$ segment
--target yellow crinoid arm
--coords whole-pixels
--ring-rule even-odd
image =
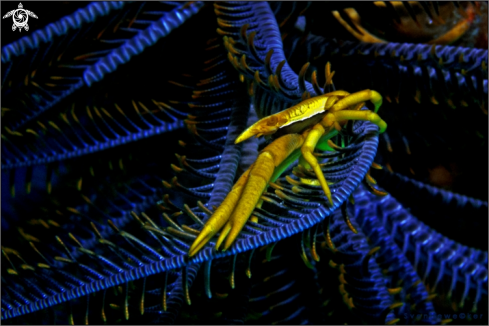
[[[243,174],[219,207],[209,219],[204,226],[201,232],[192,245],[189,250],[189,257],[193,256],[205,246],[216,233],[222,231],[216,243],[216,249],[218,249],[224,241],[223,250],[227,250],[235,240],[255,208],[263,192],[266,188],[277,166],[286,160],[288,156],[295,152],[304,142],[304,136],[297,134],[288,134],[279,138],[263,149],[254,164]]]
[[[469,19],[464,19],[459,22],[450,30],[446,33],[439,37],[433,40],[427,42],[427,44],[448,45],[453,43],[459,39],[460,37],[464,35],[466,31],[470,28],[471,24],[471,20]]]
[[[373,43],[386,43],[386,41],[376,37],[363,28],[360,23],[360,17],[356,10],[352,8],[345,8],[343,11],[346,13],[357,30],[361,32],[360,34],[354,29],[343,19],[338,11],[333,11],[332,14],[342,26],[356,38],[362,42]]]

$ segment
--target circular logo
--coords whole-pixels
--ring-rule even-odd
[[[26,25],[28,20],[28,16],[25,10],[23,9],[16,9],[13,15],[13,21],[16,26],[20,28],[22,28]]]
[[[5,15],[1,18],[3,19],[7,18],[11,16],[12,16],[13,22],[12,29],[14,32],[17,28],[20,32],[24,28],[27,32],[29,29],[29,27],[27,23],[28,21],[29,16],[37,19],[38,17],[31,11],[23,9],[23,5],[19,2],[18,8],[10,11]]]

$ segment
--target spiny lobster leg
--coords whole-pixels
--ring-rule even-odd
[[[242,175],[236,184],[220,206],[209,219],[189,250],[189,257],[194,255],[207,244],[212,237],[222,228],[221,233],[216,243],[216,249],[218,249],[224,241],[223,251],[227,250],[232,244],[238,236],[254,209],[271,178],[276,168],[291,154],[297,149],[301,147],[304,142],[306,132],[304,135],[296,134],[290,134],[282,136],[263,149],[253,165]]]

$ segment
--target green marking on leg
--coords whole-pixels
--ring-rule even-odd
[[[275,168],[274,172],[270,181],[271,182],[275,182],[288,167],[298,159],[301,154],[301,149],[299,148],[292,152],[292,154],[287,157],[280,165]]]
[[[330,139],[338,134],[338,131],[335,129],[329,133],[325,135],[322,136],[319,140],[316,146],[316,149],[318,149],[322,151],[334,151],[332,152],[336,151],[328,145],[328,140],[330,140]]]

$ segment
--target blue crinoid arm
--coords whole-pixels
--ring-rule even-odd
[[[375,211],[385,230],[396,243],[402,251],[402,255],[406,256],[425,284],[429,286],[430,292],[445,295],[451,300],[457,302],[460,307],[468,306],[473,313],[483,307],[483,298],[487,296],[487,251],[465,246],[445,237],[414,217],[393,198],[389,195],[383,198],[374,198],[366,192],[362,195],[369,197],[369,206]]]
[[[311,97],[317,94],[312,84],[306,81],[303,74],[297,75],[288,65],[285,59],[280,38],[280,33],[272,12],[267,3],[253,3],[242,2],[238,3],[219,3],[214,5],[219,25],[218,33],[222,35],[228,54],[228,58],[236,69],[246,78],[250,79],[253,97],[255,109],[260,117],[275,112],[300,101],[306,91]],[[353,171],[349,171],[338,177],[346,183],[338,183],[335,196],[339,196],[338,203],[343,202],[361,179],[366,171],[359,174]],[[322,207],[305,216],[302,222],[312,225],[323,218],[324,214],[329,214],[330,210]],[[371,149],[364,146],[371,140],[373,145],[375,140],[367,136],[359,159],[353,170],[358,169],[364,164],[368,164],[367,153]],[[264,244],[281,239],[285,236],[278,233],[276,228],[265,233],[271,233],[271,239],[261,243],[266,238],[262,234],[252,238],[260,239],[258,243]],[[358,126],[356,136],[367,135],[375,131],[368,126]],[[286,228],[287,232],[299,232],[307,226],[300,225],[296,230],[291,226]],[[246,248],[239,248],[246,243],[238,241],[236,246],[240,252]],[[347,186],[350,179],[353,183]]]
[[[197,2],[188,6],[171,3],[153,4],[141,4],[105,3],[101,2],[92,4],[34,33],[2,48],[2,70],[3,126],[2,169],[48,163],[87,154],[172,130],[182,126],[180,113],[167,103],[163,103],[155,91],[168,81],[161,78],[156,86],[153,78],[146,79],[141,73],[161,65],[140,65],[143,61],[149,63],[153,60],[148,56],[142,61],[139,54],[170,34],[187,20],[199,11],[203,4]],[[120,68],[132,60],[137,60],[141,70],[120,75]],[[112,85],[112,89],[100,94],[106,85]],[[134,87],[141,88],[142,92],[135,96]],[[119,94],[127,94],[126,99],[120,99]]]
[[[189,300],[189,289],[201,264],[187,265],[185,255],[193,235],[182,231],[181,224],[185,223],[192,228],[198,228],[205,215],[203,209],[182,207],[185,196],[177,191],[171,192],[178,195],[170,198],[166,193],[165,200],[158,202],[163,194],[161,180],[169,177],[157,169],[163,165],[158,163],[145,148],[160,148],[159,139],[151,138],[152,143],[142,147],[136,160],[127,157],[119,161],[112,155],[108,162],[111,170],[116,164],[127,178],[118,177],[109,171],[98,170],[101,166],[92,161],[95,175],[105,175],[92,188],[85,177],[79,180],[78,189],[83,195],[85,203],[72,207],[58,207],[63,215],[68,211],[68,220],[58,224],[61,229],[56,231],[58,238],[54,238],[52,232],[40,235],[30,227],[22,229],[25,240],[37,243],[39,239],[43,242],[41,247],[35,245],[38,256],[33,258],[12,241],[5,249],[4,260],[11,261],[5,282],[15,286],[3,287],[2,319],[21,315],[40,310],[40,314],[59,303],[70,301],[65,307],[75,306],[74,313],[57,311],[54,315],[64,322],[84,318],[88,323],[89,309],[102,309],[102,322],[112,316],[105,308],[111,300],[111,292],[106,290],[118,283],[122,284],[121,292],[125,298],[122,304],[126,320],[137,305],[130,303],[129,292],[135,300],[134,291],[126,287],[131,280],[136,280],[142,291],[136,295],[143,302],[142,306],[150,323],[172,323],[178,315],[182,303]],[[210,207],[219,204],[232,186],[240,157],[241,146],[234,146],[234,139],[245,129],[249,107],[248,99],[231,66],[219,64],[226,61],[221,49],[215,47],[215,39],[206,44],[205,39],[198,44],[207,49],[207,59],[202,74],[183,83],[173,82],[180,89],[190,89],[190,95],[182,91],[171,93],[172,106],[179,109],[173,112],[185,112],[181,117],[189,117],[188,126],[200,126],[195,129],[189,128],[192,135],[205,142],[197,149],[189,147],[191,155],[187,158],[181,156],[178,180],[174,179],[176,188],[185,189],[192,194],[208,194]],[[208,169],[217,173],[196,179],[186,172],[187,164],[191,164],[196,171]],[[35,268],[35,273],[25,272],[13,256],[26,258],[24,266]],[[148,268],[154,262],[164,262],[162,271],[168,272],[162,274],[152,267]],[[175,213],[171,217],[154,211],[156,205],[170,214],[172,209]],[[29,286],[36,288],[36,293],[29,296]],[[78,314],[80,307],[88,312],[85,316]],[[151,278],[145,277],[159,272],[159,277]],[[40,268],[36,261],[40,259],[44,260]],[[92,292],[98,293],[95,297],[86,296]],[[217,144],[212,149],[205,144]],[[164,163],[166,156],[158,156]],[[102,156],[101,163],[108,163]],[[134,148],[128,148],[128,152],[134,152]]]
[[[482,62],[476,52],[451,47],[430,47],[388,44],[380,47],[337,42],[294,34],[295,20],[311,5],[295,3],[187,3],[169,2],[161,3],[95,3],[2,50],[2,106],[2,323],[135,323],[139,324],[230,323],[445,323],[437,316],[447,305],[482,309],[487,297],[487,248],[470,248],[441,235],[420,212],[415,196],[404,198],[407,193],[423,194],[431,204],[430,213],[446,205],[468,212],[487,210],[487,202],[429,188],[413,179],[389,181],[389,177],[374,177],[393,194],[379,199],[360,185],[373,162],[379,140],[377,126],[362,121],[349,124],[334,141],[342,146],[336,152],[316,153],[337,204],[330,209],[320,188],[302,181],[315,179],[313,172],[293,165],[263,192],[263,206],[256,208],[234,245],[225,253],[214,251],[215,239],[189,260],[187,253],[203,224],[225,197],[241,173],[253,163],[261,144],[255,139],[234,146],[234,139],[259,116],[268,115],[324,92],[320,75],[312,78],[310,73],[332,58],[336,85],[352,92],[373,80],[371,66],[387,64],[375,77],[385,84],[384,74],[389,77],[387,90],[393,102],[405,75],[411,81],[416,65],[425,64],[432,73],[428,79],[424,67],[417,84],[445,95],[445,86],[475,95],[465,102],[480,104],[481,94],[466,83],[480,84]],[[346,75],[337,67],[350,60],[369,74]],[[314,58],[316,50],[332,49],[324,57]],[[402,91],[398,113],[406,114]],[[421,313],[421,320],[405,317]],[[461,219],[450,214],[450,223]],[[353,197],[355,206],[345,203]]]
[[[300,102],[304,92],[308,92],[310,97],[318,95],[312,84],[306,81],[303,74],[298,76],[290,67],[285,57],[279,29],[272,12],[267,3],[224,3],[215,5],[215,11],[218,17],[219,33],[224,36],[224,43],[228,51],[228,57],[235,68],[251,81],[250,92],[253,96],[255,108],[259,117],[275,113]]]
[[[189,242],[193,239],[191,231],[182,232],[172,224],[165,230],[158,230],[149,220],[150,226],[143,222],[142,217],[131,217],[144,229],[131,229],[127,226],[109,225],[111,232],[111,243],[117,243],[124,251],[115,257],[107,241],[102,241],[103,246],[96,245],[93,249],[82,249],[81,252],[92,259],[96,258],[105,262],[87,272],[94,277],[67,284],[70,274],[66,274],[63,287],[67,287],[63,292],[30,300],[3,313],[5,318],[37,310],[96,292],[104,294],[106,289],[136,280],[149,279],[150,276],[167,272],[168,300],[166,308],[170,309],[172,299],[177,308],[182,301],[188,300],[188,290],[192,282],[196,265],[209,260],[250,250],[279,240],[302,231],[324,219],[335,207],[327,209],[319,205],[311,209],[302,211],[302,201],[287,194],[286,199],[291,206],[285,206],[277,195],[270,193],[271,207],[263,210],[264,222],[250,224],[231,249],[225,253],[216,253],[209,246],[188,262],[186,257]],[[249,107],[245,106],[246,111],[233,113],[230,119],[219,119],[219,114],[226,114],[228,108],[240,103],[232,90],[236,84],[221,76],[219,70],[196,83],[202,87],[193,90],[192,96],[194,100],[185,102],[194,110],[186,123],[192,135],[208,152],[204,157],[180,157],[181,167],[174,169],[183,175],[164,185],[178,188],[180,184],[189,191],[210,192],[211,202],[208,209],[219,204],[220,200],[213,200],[213,193],[221,198],[227,193],[225,186],[229,188],[235,177],[236,166],[239,161],[239,153],[232,143],[231,135],[236,136],[244,126]],[[364,176],[373,159],[377,145],[377,127],[367,123],[357,123],[349,135],[345,135],[344,141],[346,145],[353,143],[352,150],[361,153],[351,158],[357,160],[357,164],[351,165],[336,177],[335,196],[336,206],[345,201]],[[172,208],[176,211],[186,212],[186,219],[197,221],[206,217],[201,209],[184,207],[183,203],[184,197],[179,195],[174,198],[167,198],[161,203],[162,207]],[[196,179],[186,175],[186,164],[191,164],[194,170],[201,171],[216,163],[215,158],[220,161],[213,187],[202,186],[200,177]],[[87,264],[72,261],[78,258],[71,253],[71,245],[65,241],[69,254],[54,254],[65,268],[84,269]],[[166,289],[160,284],[160,290],[148,290],[146,300],[160,296],[165,297]],[[229,139],[221,138],[226,121],[232,125],[227,129]],[[10,298],[16,295],[21,295],[27,288],[21,287],[10,293]],[[228,67],[220,64],[221,60],[217,55],[212,67]],[[132,264],[127,265],[121,256],[131,257]],[[158,312],[164,310],[152,304],[150,311]],[[183,222],[193,228],[198,228],[200,223]],[[316,195],[317,204],[324,202],[324,196]],[[214,128],[206,128],[206,121],[213,121]],[[276,214],[276,209],[290,211],[286,214]],[[234,97],[233,103],[222,101]],[[126,297],[128,292],[123,287],[121,291]],[[194,151],[195,147],[189,144],[189,150]],[[294,73],[292,80],[300,80]],[[301,93],[300,87],[296,86],[297,94]],[[85,250],[90,250],[97,255],[92,255]],[[182,104],[182,101],[175,101],[175,105]],[[90,223],[91,233],[95,232]],[[300,96],[296,96],[295,101],[300,100]],[[211,117],[209,111],[216,113]],[[171,312],[174,316],[177,310]],[[305,86],[312,90],[312,86]],[[163,312],[163,316],[169,316]]]
[[[294,67],[310,61],[312,68],[320,71],[324,69],[325,64],[329,61],[336,72],[335,84],[339,89],[349,86],[355,89],[375,89],[384,96],[388,101],[411,100],[415,103],[441,103],[446,104],[453,108],[459,106],[470,106],[483,107],[487,97],[487,50],[449,46],[422,44],[392,43],[370,43],[332,40],[327,40],[320,36],[304,34],[294,30],[284,41],[288,48],[287,57]],[[303,37],[307,37],[305,42],[300,42]],[[367,74],[373,78],[364,79]]]

